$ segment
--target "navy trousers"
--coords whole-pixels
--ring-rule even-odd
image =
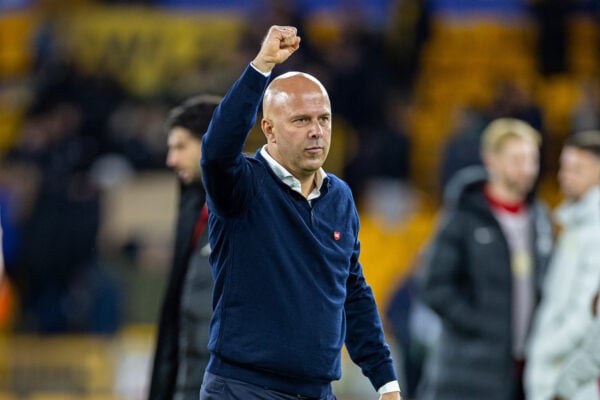
[[[305,397],[283,393],[234,379],[219,376],[206,372],[202,384],[200,394],[200,400],[299,400],[303,399],[310,400],[336,400],[336,396],[332,392],[326,397],[320,399]]]

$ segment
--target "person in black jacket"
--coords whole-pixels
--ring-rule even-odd
[[[524,121],[511,118],[502,118],[492,121],[482,134],[481,151],[484,168],[477,166],[461,170],[451,180],[446,189],[445,215],[435,236],[425,253],[419,293],[422,299],[441,319],[441,336],[432,350],[425,373],[422,400],[519,400],[523,399],[522,376],[525,343],[532,315],[539,300],[542,280],[552,248],[552,228],[546,208],[532,195],[539,168],[539,148],[541,140],[538,132]]]
[[[160,315],[157,341],[148,400],[197,400],[209,354],[207,349],[209,325],[212,312],[212,277],[208,258],[210,251],[206,226],[208,215],[205,203],[205,191],[202,185],[200,164],[202,135],[206,132],[213,112],[221,99],[215,96],[202,95],[191,98],[172,110],[167,118],[168,146],[167,165],[177,173],[180,183],[180,195],[173,261]]]

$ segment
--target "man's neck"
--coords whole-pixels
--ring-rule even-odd
[[[301,183],[301,190],[302,194],[306,199],[313,190],[316,186],[316,180],[315,182],[316,173],[313,173],[312,176],[308,177],[304,179],[301,179],[297,177],[300,181]]]

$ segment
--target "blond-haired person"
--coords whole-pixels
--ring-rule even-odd
[[[484,166],[469,167],[458,172],[450,181],[446,189],[444,217],[425,254],[420,292],[422,298],[438,315],[442,323],[441,336],[428,361],[421,400],[511,400],[523,398],[521,379],[525,339],[538,297],[541,278],[552,247],[552,230],[546,209],[532,194],[539,171],[539,149],[541,140],[538,132],[524,121],[510,118],[493,120],[482,133],[480,149]]]

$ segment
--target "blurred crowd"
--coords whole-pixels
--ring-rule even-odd
[[[154,93],[135,93],[100,64],[96,69],[86,70],[74,62],[55,23],[50,19],[33,32],[33,65],[26,76],[2,81],[8,95],[20,94],[27,99],[21,119],[12,132],[11,144],[4,149],[2,157],[2,206],[7,271],[18,293],[20,310],[15,326],[26,331],[49,332],[87,331],[114,332],[122,321],[119,284],[103,267],[97,244],[102,215],[101,192],[126,181],[135,172],[164,170],[166,153],[164,125],[167,110],[194,90],[223,94],[242,62],[232,62],[228,71],[202,66],[189,73],[185,88],[166,85]],[[405,127],[406,91],[410,81],[407,74],[393,72],[397,66],[407,71],[415,69],[393,56],[404,53],[385,48],[384,31],[367,30],[357,10],[350,10],[340,18],[330,40],[316,40],[306,37],[301,54],[288,69],[304,70],[318,75],[329,89],[338,117],[337,150],[328,169],[350,181],[358,197],[362,186],[368,177],[376,175],[408,180],[409,142]],[[239,44],[229,59],[246,59],[261,40],[265,28],[279,20],[295,24],[304,33],[304,16],[292,3],[274,1],[250,17],[259,23],[241,24]],[[122,252],[135,255],[135,243],[124,243]],[[46,6],[50,15],[60,14],[57,6]],[[214,83],[218,72],[224,75]],[[362,156],[356,157],[359,148]]]
[[[228,11],[236,23],[237,46],[222,53],[218,64],[203,60],[149,91],[133,87],[112,71],[109,61],[91,67],[75,60],[63,29],[56,22],[70,15],[62,2],[25,1],[23,7],[0,16],[1,20],[21,11],[35,13],[36,22],[28,46],[32,59],[25,70],[15,73],[0,72],[0,117],[11,112],[19,117],[5,131],[0,156],[0,215],[5,269],[17,302],[12,317],[0,312],[0,324],[20,332],[53,333],[77,332],[114,333],[127,322],[127,295],[121,278],[110,265],[116,259],[126,259],[130,268],[143,269],[134,237],[106,251],[99,242],[99,231],[107,211],[103,206],[103,193],[121,185],[127,185],[136,173],[165,171],[166,143],[164,123],[168,110],[190,94],[206,91],[221,96],[256,50],[268,25],[283,23],[297,26],[302,40],[301,51],[276,74],[296,69],[316,75],[328,90],[334,110],[334,143],[326,169],[344,178],[352,188],[361,212],[390,207],[397,203],[414,201],[412,191],[396,190],[399,185],[416,190],[424,186],[415,177],[412,159],[414,110],[423,50],[433,34],[434,22],[446,17],[449,2],[418,0],[381,1],[377,19],[363,12],[360,1],[342,6],[309,15],[300,2],[272,1],[245,8],[233,1]],[[584,78],[574,107],[569,111],[570,123],[565,133],[548,126],[544,109],[528,87],[509,77],[486,89],[492,101],[485,104],[457,104],[448,132],[431,133],[444,137],[439,169],[425,172],[437,182],[436,189],[423,194],[438,209],[442,191],[458,170],[482,162],[479,145],[481,134],[490,121],[503,117],[517,118],[528,123],[542,135],[540,180],[555,178],[562,139],[575,132],[600,128],[600,70]],[[402,265],[382,308],[387,328],[408,357],[405,361],[405,382],[411,396],[416,390],[425,356],[439,329],[439,321],[415,296],[416,284],[411,271],[416,261]],[[536,31],[535,59],[540,76],[569,75],[567,22],[572,15],[585,15],[597,21],[595,1],[532,0],[507,2],[521,5],[522,16]],[[72,12],[85,12],[86,7],[131,7],[164,11],[166,7],[182,7],[189,13],[208,13],[207,9],[190,9],[186,2],[108,1],[71,1]],[[258,132],[250,142],[252,152],[263,140]],[[413,261],[418,259],[420,249],[411,249]]]

